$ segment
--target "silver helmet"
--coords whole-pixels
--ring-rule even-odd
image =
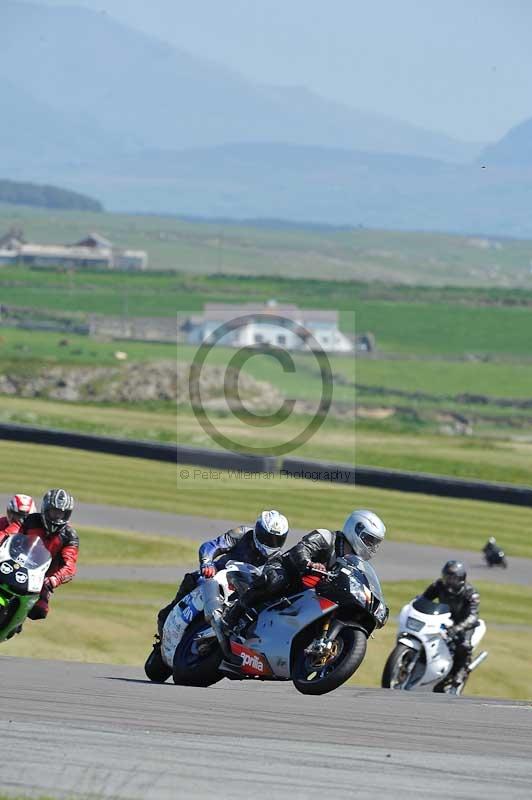
[[[289,527],[288,522],[285,516],[275,510],[268,510],[261,513],[257,519],[254,528],[253,537],[255,546],[258,551],[268,558],[279,552],[284,545],[289,531]]]
[[[369,510],[362,509],[353,511],[347,518],[344,524],[342,531],[345,538],[356,555],[365,560],[369,560],[374,555],[385,536],[386,530],[385,526],[381,519],[373,512]]]

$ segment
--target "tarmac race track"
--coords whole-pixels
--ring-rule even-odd
[[[394,542],[387,539],[372,562],[381,580],[388,581],[425,579],[430,582],[438,576],[444,563],[449,559],[458,558],[465,562],[470,581],[485,580],[497,583],[532,585],[532,559],[509,557],[509,569],[495,568],[490,569],[484,564],[481,552]],[[75,521],[80,525],[111,528],[185,538],[201,543],[247,520],[212,519],[198,516],[166,514],[159,512],[83,504],[76,506]],[[135,567],[127,568],[83,567],[82,557],[78,576],[90,579],[127,579],[149,580],[173,583],[186,570],[172,567],[152,568]],[[286,547],[293,545],[306,530],[292,529]]]
[[[0,657],[2,749],[0,776],[1,789],[10,794],[72,798],[117,798],[130,800],[168,800],[178,798],[257,800],[366,797],[370,800],[402,797],[437,800],[484,798],[518,800],[532,797],[532,704],[347,687],[321,698],[302,697],[291,685],[224,681],[207,690],[149,684],[139,668],[40,661]]]

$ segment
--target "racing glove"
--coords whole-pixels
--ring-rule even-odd
[[[307,564],[307,570],[310,571],[325,572],[327,571],[325,565],[321,563],[317,562],[310,562],[310,560]]]
[[[202,564],[201,567],[201,573],[204,578],[213,578],[217,571],[215,566],[212,564]]]
[[[54,576],[49,576],[51,577],[46,577],[43,583],[43,588],[52,593],[59,584],[59,580]]]
[[[463,631],[459,626],[453,626],[447,629],[447,637],[448,641],[453,643],[457,641]]]

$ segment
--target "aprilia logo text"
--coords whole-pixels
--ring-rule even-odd
[[[263,673],[264,667],[263,662],[256,655],[252,656],[246,652],[242,651],[240,654],[243,660],[242,666],[245,667],[249,666],[258,671]]]

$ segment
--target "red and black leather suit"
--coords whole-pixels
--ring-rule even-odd
[[[19,533],[21,529],[23,523],[16,521],[10,522],[7,516],[2,516],[0,519],[0,543],[6,535],[13,535]]]
[[[35,513],[27,516],[20,531],[25,534],[35,534],[39,536],[52,556],[52,560],[46,575],[46,579],[39,599],[28,615],[30,619],[44,619],[48,613],[51,594],[57,586],[72,580],[76,573],[79,548],[79,539],[75,530],[67,524],[57,533],[49,534],[45,528],[41,514]]]

